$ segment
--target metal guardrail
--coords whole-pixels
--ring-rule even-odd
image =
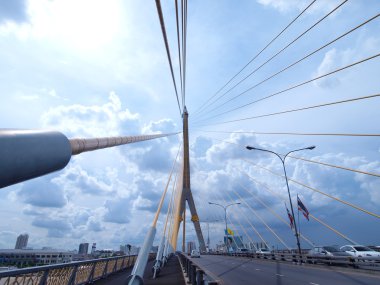
[[[27,268],[0,272],[0,285],[19,285],[23,284],[32,285],[79,285],[88,284],[100,279],[108,277],[109,275],[126,269],[134,265],[138,255],[133,255],[131,256],[123,256],[90,260],[61,264]],[[153,259],[156,254],[150,254],[149,259]]]
[[[307,254],[302,254],[301,256],[295,253],[234,253],[208,253],[211,255],[221,255],[243,257],[262,259],[274,260],[297,263],[304,264],[302,263],[331,265],[350,266],[354,268],[359,268],[369,270],[380,270],[380,257],[366,257],[344,256],[315,256]]]
[[[199,266],[192,262],[192,260],[186,255],[181,252],[177,252],[181,265],[184,271],[185,275],[188,279],[188,283],[192,284],[193,285],[217,285],[221,283],[217,282],[219,281],[213,280],[212,276],[208,275],[206,270],[203,269]]]

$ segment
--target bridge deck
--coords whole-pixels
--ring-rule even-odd
[[[157,279],[152,279],[152,271],[153,261],[148,262],[144,275],[144,285],[154,285],[152,284],[158,285],[162,284],[163,285],[178,285],[185,284],[185,282],[179,262],[177,256],[172,256],[169,260],[165,267],[161,270],[160,274]],[[121,285],[126,284],[126,279],[130,274],[133,268],[129,268],[128,270],[118,273],[111,275],[108,278],[99,280],[93,283],[96,285]]]

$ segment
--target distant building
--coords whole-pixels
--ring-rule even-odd
[[[96,243],[93,243],[92,246],[91,250],[91,254],[93,254],[96,250]]]
[[[73,254],[72,252],[68,252],[56,250],[34,250],[12,249],[4,249],[0,251],[0,266],[14,266],[21,267],[32,266],[47,265],[54,264],[67,263],[71,262]]]
[[[132,255],[138,255],[139,251],[140,251],[140,247],[132,246],[131,245],[131,249],[129,254]]]
[[[27,234],[22,234],[18,236],[17,239],[15,247],[15,249],[25,249],[27,247],[29,235]]]
[[[187,242],[187,253],[191,253],[191,251],[196,249],[196,245],[194,241],[191,241]]]
[[[83,254],[87,255],[88,253],[89,243],[81,243],[79,246],[78,254]]]

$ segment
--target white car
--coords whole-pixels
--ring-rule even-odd
[[[198,257],[196,258],[200,258],[200,254],[198,250],[192,250],[191,253],[191,257],[193,258]]]
[[[267,248],[258,248],[260,249],[256,250],[256,253],[266,255],[270,255],[271,253],[271,251]]]
[[[380,258],[380,252],[377,252],[373,250],[368,247],[360,245],[345,245],[347,246],[343,246],[340,248],[343,252],[344,251],[353,256],[358,257],[371,257]]]

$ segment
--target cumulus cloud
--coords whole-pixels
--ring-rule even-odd
[[[136,113],[132,113],[127,109],[122,109],[120,98],[113,92],[111,92],[108,97],[108,101],[102,105],[97,105],[87,106],[78,104],[68,105],[63,105],[49,109],[41,118],[43,126],[46,128],[59,130],[70,136],[86,137],[131,135],[140,133],[139,120],[138,122],[139,115]]]
[[[111,200],[106,200],[104,206],[106,210],[106,212],[104,216],[104,221],[107,222],[115,223],[120,224],[125,224],[129,222],[130,218],[130,213],[131,199],[127,198],[116,197],[115,199]]]
[[[174,135],[172,136],[166,137],[148,141],[132,145],[131,146],[135,151],[122,153],[129,159],[131,159],[136,162],[140,170],[147,171],[168,172],[175,157],[178,146],[178,137]],[[164,119],[149,123],[142,127],[142,132],[146,134],[163,133],[173,133],[178,131],[176,124],[171,119]]]
[[[377,53],[377,49],[376,49],[380,42],[380,38],[374,37],[368,37],[363,40],[359,41],[356,45],[351,48],[341,49],[341,50],[334,48],[329,50],[325,53],[323,58],[316,71],[313,75],[313,77],[317,77],[323,75],[339,68],[343,67],[374,54]],[[314,85],[324,88],[333,88],[337,86],[341,83],[342,79],[338,79],[338,76],[332,75],[321,79],[314,81]],[[344,78],[342,75],[340,78]]]
[[[225,163],[226,160],[231,159],[238,159],[247,157],[247,151],[244,146],[251,145],[256,145],[255,135],[249,134],[245,134],[235,133],[230,135],[228,142],[223,141],[223,142],[216,143],[209,148],[206,153],[206,158],[209,163]],[[254,156],[255,154],[254,152],[250,153]]]
[[[36,179],[25,182],[21,190],[17,192],[19,198],[26,203],[34,206],[43,207],[61,208],[65,206],[67,202],[67,198],[62,188],[52,181],[50,176],[45,177]]]
[[[370,199],[374,204],[379,205],[380,203],[380,182],[378,177],[371,176],[359,174],[356,174],[354,179],[360,183],[360,188],[368,193],[370,197]],[[368,162],[364,164],[363,164],[358,168],[362,171],[366,172],[370,172],[379,174],[380,172],[380,165],[379,161],[375,161],[371,162]]]
[[[58,177],[54,179],[54,182],[71,192],[79,192],[92,195],[106,195],[116,191],[112,187],[112,185],[107,184],[98,177],[92,175],[87,171],[82,168],[78,163],[65,169],[63,173]]]
[[[332,49],[327,52],[326,52],[322,61],[318,67],[317,72],[315,77],[317,77],[325,74],[332,71],[336,68],[338,63],[341,62],[341,61],[336,49]],[[332,76],[315,81],[314,84],[321,87],[327,88],[331,88],[337,86],[340,82],[338,78],[339,77],[330,77]]]
[[[48,231],[48,237],[60,238],[65,236],[72,230],[72,226],[69,222],[62,219],[47,217],[40,217],[35,219],[32,223],[32,225],[38,227],[42,228],[46,228]]]

